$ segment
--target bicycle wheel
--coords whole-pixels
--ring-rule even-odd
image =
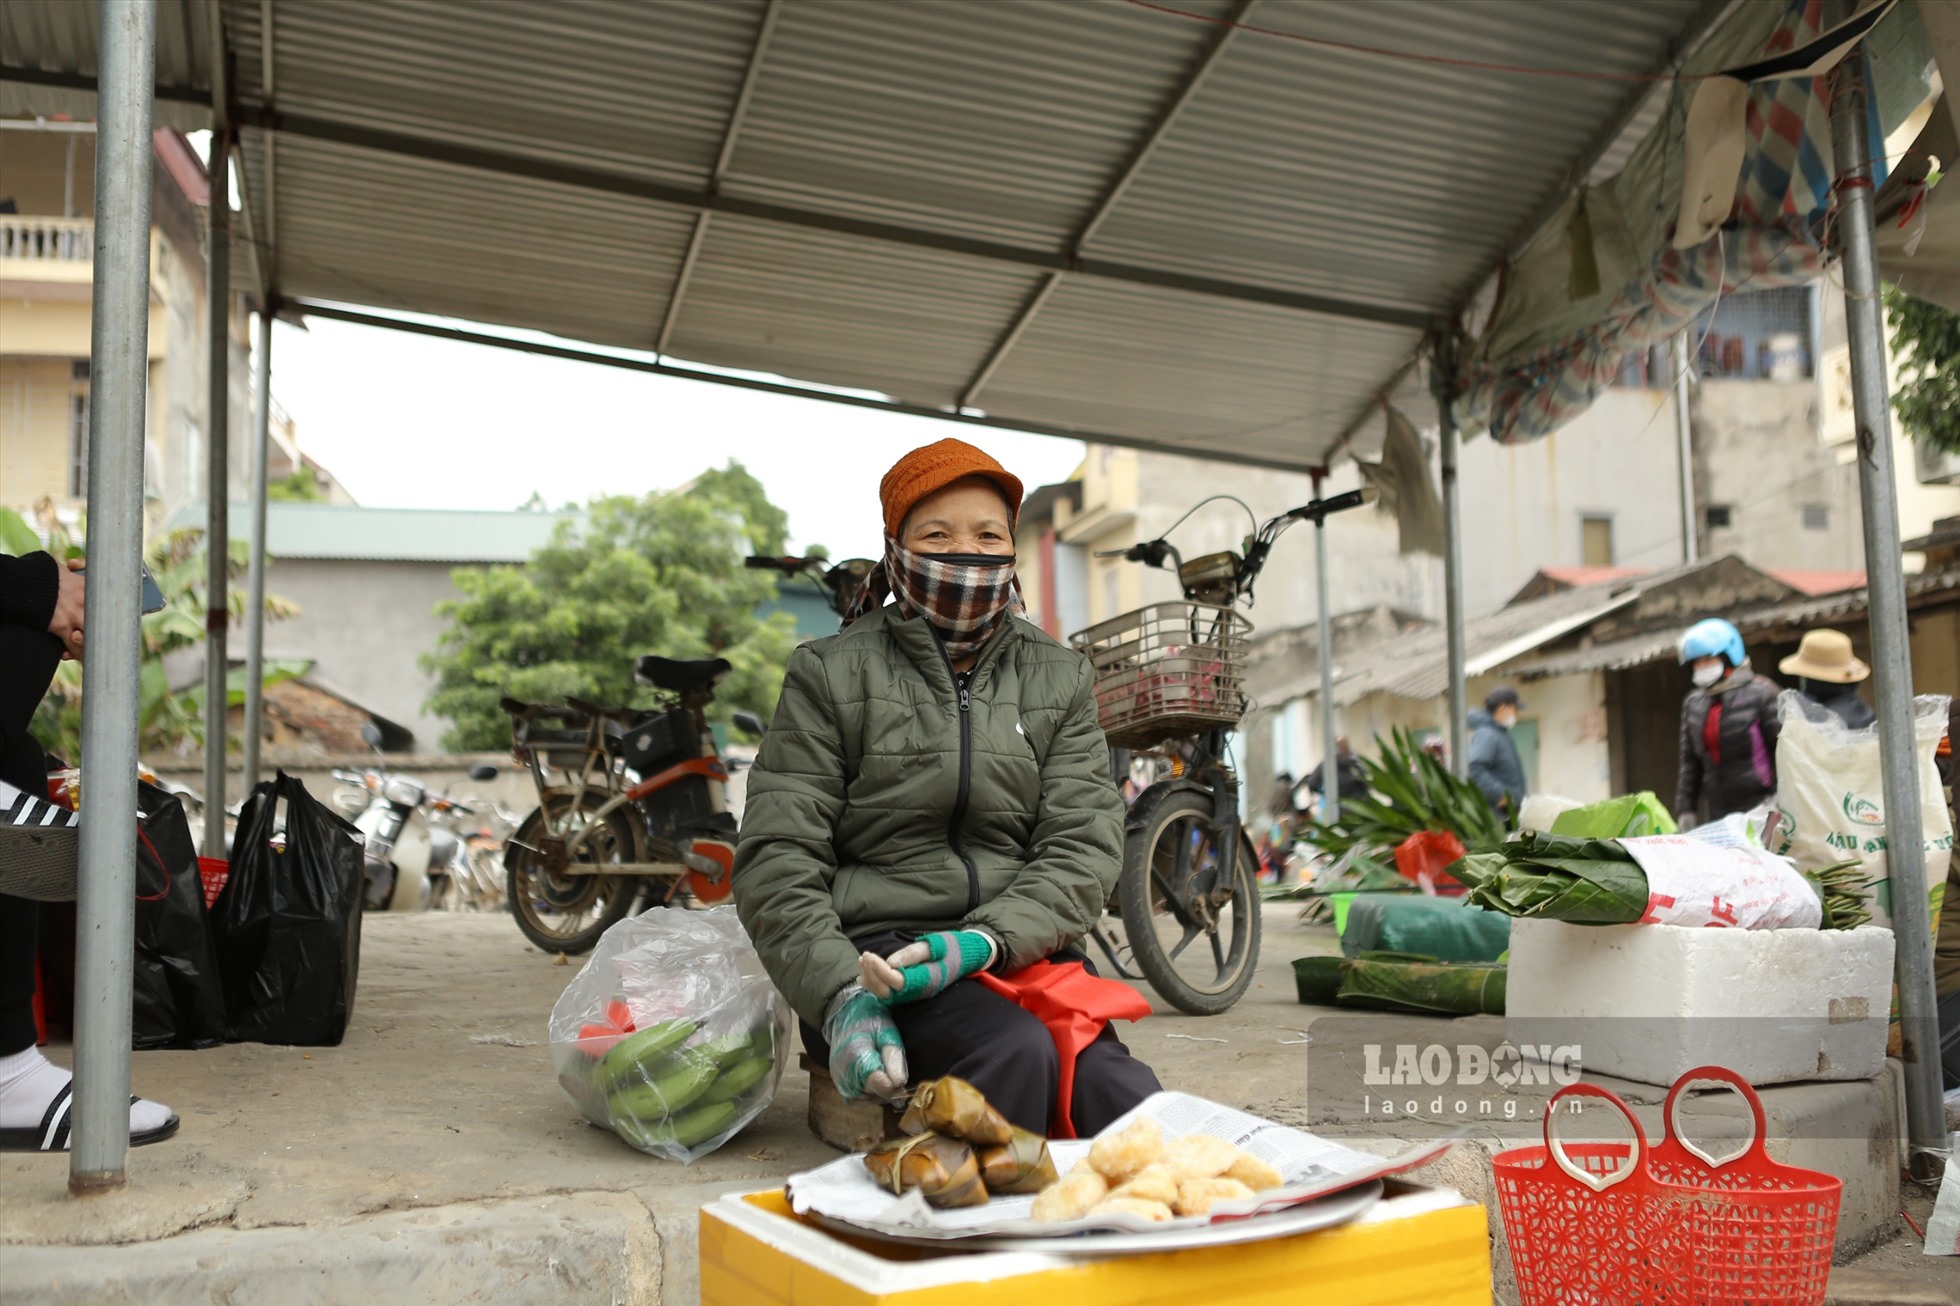
[[[1256,884],[1256,854],[1242,830],[1230,882],[1217,882],[1218,842],[1212,827],[1213,805],[1209,795],[1188,790],[1173,790],[1139,797],[1142,819],[1128,832],[1119,884],[1120,910],[1134,958],[1153,988],[1175,1007],[1194,1015],[1214,1015],[1229,1009],[1249,987],[1257,961],[1261,930],[1260,900]]]
[[[569,799],[560,795],[548,801],[550,826],[545,806],[528,816],[506,844],[504,859],[511,910],[522,933],[543,951],[582,954],[594,946],[604,931],[627,914],[639,888],[636,878],[598,874],[567,874],[548,870],[536,849],[547,832],[570,834],[588,822],[589,810],[603,803],[601,795],[586,795],[580,809],[573,810]],[[616,864],[630,859],[635,845],[625,811],[616,810],[584,839],[577,861],[593,865]]]

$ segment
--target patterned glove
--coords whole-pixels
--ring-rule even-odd
[[[885,1001],[892,1004],[922,1000],[936,995],[961,978],[985,968],[993,958],[994,944],[986,934],[973,930],[930,933],[893,955],[889,962],[899,971],[902,983]]]
[[[868,1095],[891,1101],[896,1098],[907,1083],[908,1071],[902,1040],[885,1006],[856,982],[843,988],[831,1002],[825,1018],[823,1034],[830,1048],[829,1067],[834,1081],[845,1100],[857,1100]]]

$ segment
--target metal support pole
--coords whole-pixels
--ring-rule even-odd
[[[275,316],[270,303],[260,312],[260,340],[255,366],[256,396],[248,599],[246,618],[246,687],[241,795],[249,794],[258,781],[263,713],[263,654],[270,407],[270,352]]]
[[[1673,401],[1677,439],[1684,563],[1691,565],[1698,561],[1699,551],[1688,374],[1691,363],[1688,341],[1688,331],[1684,329],[1674,339],[1671,354],[1674,372]]]
[[[1325,517],[1323,513],[1315,521],[1317,601],[1318,618],[1317,659],[1319,666],[1323,755],[1322,768],[1323,822],[1331,823],[1338,819],[1340,804],[1339,776],[1333,686],[1333,639],[1329,592],[1329,564]],[[1313,495],[1315,500],[1321,499],[1325,468],[1312,471]]]
[[[70,1192],[80,1194],[121,1187],[128,1147],[135,872],[130,833],[136,829],[144,447],[147,394],[155,9],[149,0],[104,0],[101,6],[99,119],[96,160],[87,544],[90,564],[86,589],[82,741],[88,817],[80,831]]]
[[[1872,216],[1872,180],[1867,133],[1868,95],[1861,52],[1855,50],[1838,66],[1831,106],[1841,241],[1868,590],[1869,621],[1889,847],[1896,885],[1918,885],[1923,826],[1914,745],[1912,672],[1896,491],[1883,312],[1879,298]],[[1915,890],[1892,894],[1911,1172],[1928,1180],[1941,1174],[1946,1142],[1929,902],[1925,893]]]
[[[1454,328],[1446,326],[1437,337],[1432,382],[1438,405],[1441,481],[1445,537],[1445,616],[1448,670],[1448,731],[1451,771],[1460,778],[1468,775],[1466,649],[1462,555],[1461,507],[1458,470],[1459,436],[1453,413],[1455,358]]]
[[[209,234],[207,264],[207,312],[208,391],[207,408],[207,551],[204,734],[204,827],[202,855],[217,858],[225,856],[224,833],[227,749],[229,544],[228,535],[230,282],[229,131],[220,125],[211,138],[209,172]]]

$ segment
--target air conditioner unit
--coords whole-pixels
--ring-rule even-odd
[[[1916,465],[1918,482],[1927,485],[1960,485],[1960,452],[1939,450],[1919,442],[1916,446]]]

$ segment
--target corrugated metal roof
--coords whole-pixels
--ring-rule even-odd
[[[1545,202],[1635,88],[1627,82],[1524,76],[1329,50],[1104,0],[797,0],[623,5],[611,1],[219,0],[241,108],[254,221],[284,295],[448,315],[643,349],[658,340],[701,205],[715,205],[668,344],[673,356],[945,407],[960,402],[1009,336],[1015,339],[972,402],[996,419],[1295,467],[1317,464],[1418,346],[1421,324],[1454,308]],[[1251,15],[1261,26],[1416,53],[1615,74],[1650,70],[1714,0],[1478,0],[1263,0]],[[0,16],[0,62],[92,74],[95,4],[16,0]],[[201,87],[200,4],[161,6],[161,85]],[[1219,42],[1223,50],[1095,232],[1081,264],[1070,245]],[[715,174],[765,14],[776,15],[724,173]],[[1237,0],[1182,0],[1200,18],[1243,12]],[[1026,308],[1057,269],[1061,278],[1030,321]]]
[[[1722,558],[1564,590],[1513,604],[1466,623],[1466,665],[1472,675],[1494,672],[1517,676],[1552,659],[1523,661],[1533,650],[1649,596],[1651,592],[1699,572],[1738,569],[1745,575],[1754,575],[1739,559]],[[1447,633],[1442,627],[1418,630],[1358,651],[1353,659],[1363,664],[1351,672],[1338,672],[1334,695],[1337,705],[1348,706],[1378,692],[1419,700],[1439,697],[1448,689]],[[1671,641],[1679,633],[1672,629],[1663,637]]]
[[[1507,671],[1524,680],[1596,671],[1615,671],[1676,657],[1679,629],[1651,632],[1604,644],[1545,657],[1512,662]],[[1727,615],[1747,639],[1779,627],[1807,625],[1863,616],[1867,606],[1867,591],[1862,588]],[[1906,577],[1906,594],[1909,605],[1960,597],[1960,569]]]
[[[550,539],[560,521],[575,520],[579,514],[543,512],[365,508],[360,506],[274,502],[267,505],[267,551],[276,559],[439,562],[463,564],[524,563]],[[242,503],[232,503],[229,512],[231,539],[247,539],[250,527],[249,507]],[[192,503],[174,515],[170,526],[200,528],[205,520],[205,506]]]

